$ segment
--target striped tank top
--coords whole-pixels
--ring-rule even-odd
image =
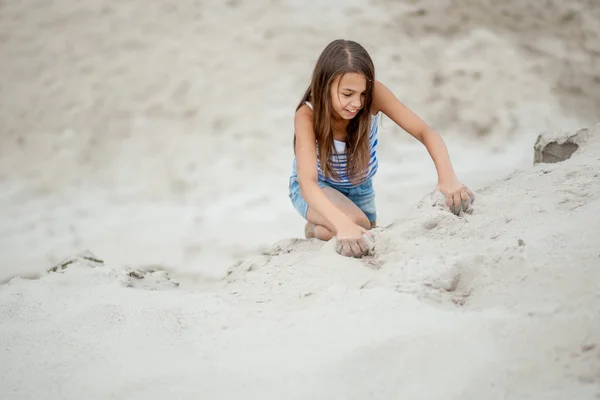
[[[331,164],[334,170],[339,175],[339,179],[325,177],[322,171],[318,154],[318,149],[317,147],[318,179],[324,181],[337,187],[346,189],[354,187],[357,185],[365,182],[373,177],[377,171],[378,167],[378,161],[376,153],[378,142],[377,136],[379,127],[380,113],[376,115],[372,115],[369,136],[370,159],[369,161],[368,172],[361,182],[355,184],[350,181],[346,174],[346,162],[345,143],[340,141],[334,140],[334,145],[337,152],[331,155]],[[296,163],[296,159],[294,156],[293,165],[292,178],[297,178]],[[312,104],[308,102],[305,103],[312,109]]]

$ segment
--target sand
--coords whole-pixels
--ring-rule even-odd
[[[316,2],[310,6],[290,1],[143,3],[133,0],[116,6],[94,1],[75,4],[55,1],[0,3],[0,310],[0,398],[139,398],[446,399],[591,399],[600,397],[600,246],[596,236],[600,220],[599,154],[600,64],[599,8],[595,2],[507,2],[502,6],[473,1],[451,2]],[[477,193],[472,215],[452,216],[428,195],[435,186],[435,170],[424,148],[385,118],[381,132],[380,170],[375,182],[379,212],[375,255],[359,260],[337,256],[332,244],[302,239],[303,224],[286,195],[292,159],[292,112],[309,79],[310,70],[324,44],[338,36],[358,40],[368,48],[376,62],[378,77],[444,136],[459,178]],[[533,165],[535,138],[576,132],[588,127],[579,149],[565,162]]]

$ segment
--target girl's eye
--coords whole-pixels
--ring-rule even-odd
[[[345,93],[344,92],[343,96],[348,97],[350,97],[352,95]]]

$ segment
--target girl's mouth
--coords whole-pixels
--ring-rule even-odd
[[[353,116],[354,116],[358,113],[358,109],[344,109],[346,112]]]

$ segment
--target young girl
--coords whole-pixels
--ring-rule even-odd
[[[361,257],[368,249],[363,237],[376,223],[376,208],[372,179],[377,170],[378,123],[382,112],[426,147],[436,167],[438,178],[437,190],[445,195],[446,203],[453,213],[458,214],[462,209],[466,210],[474,199],[473,193],[458,180],[453,170],[445,144],[439,135],[415,114],[399,101],[385,85],[375,79],[374,65],[367,51],[358,43],[346,40],[334,40],[323,50],[314,69],[311,82],[296,110],[295,121],[293,174],[290,179],[289,195],[295,208],[306,220],[305,235],[327,241],[336,236],[338,244],[338,253],[348,256]]]

